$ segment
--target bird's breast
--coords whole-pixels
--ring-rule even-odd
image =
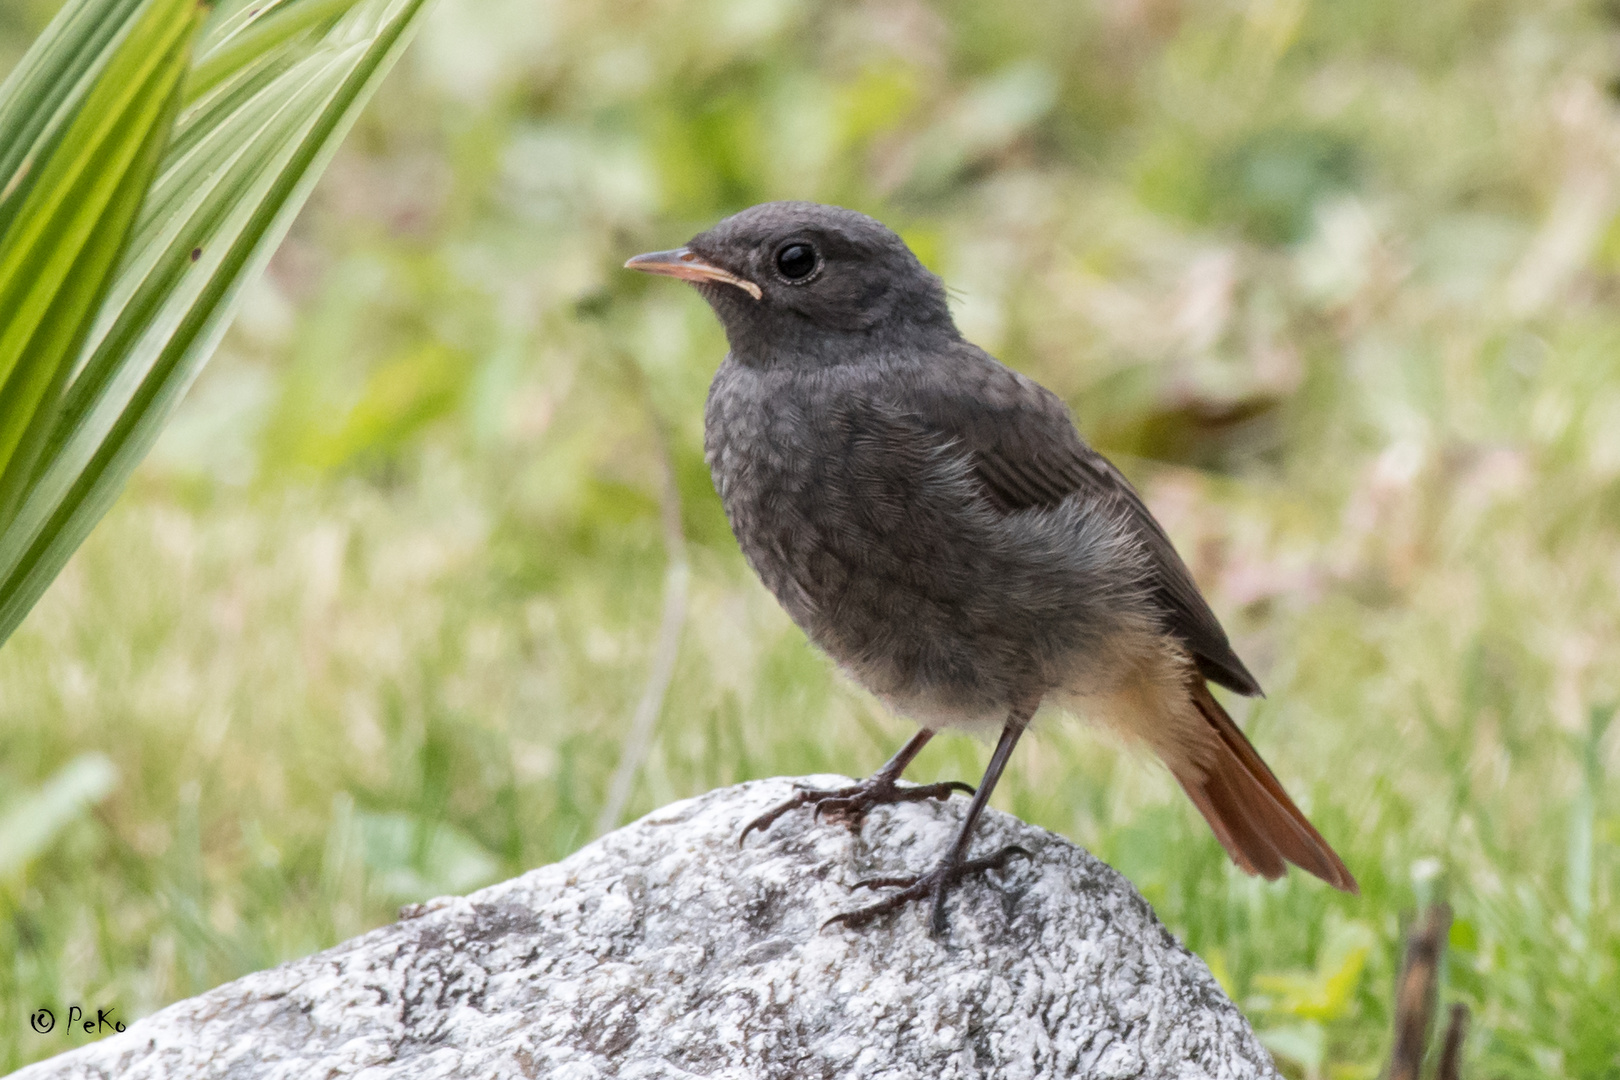
[[[858,399],[840,401],[797,378],[743,371],[728,378],[724,370],[716,381],[706,418],[706,455],[718,493],[742,550],[760,577],[798,622],[819,639],[825,620],[845,606],[852,592],[893,584],[889,579],[902,570],[908,532],[914,527],[921,476],[875,413],[874,402]]]

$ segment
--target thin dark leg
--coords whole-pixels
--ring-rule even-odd
[[[948,798],[957,790],[973,795],[974,789],[969,785],[955,781],[901,788],[898,782],[905,769],[934,735],[934,730],[921,729],[872,776],[854,785],[837,789],[803,789],[746,825],[739,837],[739,846],[752,831],[767,829],[776,819],[801,806],[813,805],[818,816],[824,812],[857,828],[870,808],[875,805]]]
[[[972,833],[1025,727],[1026,721],[1016,725],[1010,724],[1004,728],[995,751],[971,803],[956,840],[946,857],[946,862],[959,862],[965,857],[971,845]]]
[[[874,774],[874,778],[881,777],[891,780],[898,780],[909,765],[935,734],[934,730],[922,728],[906,743]]]
[[[919,875],[868,879],[856,883],[856,888],[902,887],[902,891],[870,905],[832,918],[826,925],[837,922],[857,928],[912,901],[932,898],[930,930],[935,937],[942,935],[946,926],[944,906],[950,887],[967,875],[1001,868],[1012,855],[1029,856],[1029,852],[1014,844],[986,857],[967,859],[976,825],[1017,743],[1035,710],[1014,708],[954,842],[934,871]]]

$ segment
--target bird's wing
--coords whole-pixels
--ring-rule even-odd
[[[939,358],[925,377],[905,381],[898,405],[971,454],[974,472],[990,502],[1004,513],[1054,505],[1079,492],[1115,508],[1135,531],[1157,573],[1156,595],[1166,615],[1166,628],[1186,645],[1204,676],[1235,691],[1252,696],[1261,693],[1259,685],[1232,648],[1226,634],[1169,539],[1126,478],[1108,460],[1083,442],[1064,403],[1051,392],[969,345],[961,353]],[[952,378],[940,378],[941,368],[954,369]]]

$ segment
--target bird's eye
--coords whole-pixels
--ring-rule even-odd
[[[794,242],[786,245],[777,252],[776,265],[782,276],[790,281],[796,281],[806,278],[816,269],[817,257],[815,250],[811,245],[801,242]]]

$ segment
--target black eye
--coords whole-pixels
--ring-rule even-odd
[[[817,256],[814,248],[807,243],[798,242],[788,244],[778,251],[776,258],[776,265],[783,277],[791,281],[803,279],[815,270],[817,263]]]

